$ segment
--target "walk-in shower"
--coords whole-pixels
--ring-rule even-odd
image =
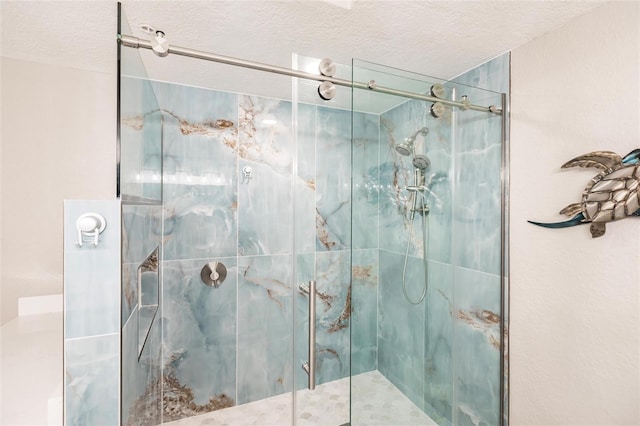
[[[193,424],[401,425],[502,424],[506,417],[504,212],[505,125],[508,57],[499,58],[449,82],[354,59],[350,65],[335,64],[335,74],[325,76],[327,60],[293,55],[291,69],[180,47],[180,34],[163,34],[160,41],[148,41],[122,18],[119,33],[119,195],[122,205],[122,290],[120,366],[120,394],[114,405],[122,425]],[[145,64],[161,67],[180,56],[189,58],[209,74],[227,66],[273,89],[284,80],[291,89],[276,96],[233,89],[222,72],[213,87],[197,87],[186,74],[181,82],[156,81],[146,75]],[[139,265],[156,252],[158,285],[138,286]],[[99,423],[99,411],[86,410],[74,417],[73,407],[82,406],[83,400],[67,405],[67,423]],[[150,298],[157,307],[150,324],[140,314]],[[319,84],[334,84],[331,100],[318,97]],[[433,103],[443,105],[444,113],[436,118],[429,112]],[[466,85],[479,80],[494,92]],[[113,402],[108,395],[99,399],[103,407]]]

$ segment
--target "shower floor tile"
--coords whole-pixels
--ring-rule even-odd
[[[352,400],[353,412],[352,426],[401,426],[438,425],[434,421],[421,411],[378,371],[372,371],[352,377],[354,396]],[[174,426],[221,426],[225,425],[232,426],[257,425],[262,426],[285,426],[292,423],[292,395],[288,393],[261,400],[164,424]],[[347,378],[317,386],[314,391],[302,390],[298,392],[296,424],[304,426],[336,426],[343,425],[349,421],[349,379]]]

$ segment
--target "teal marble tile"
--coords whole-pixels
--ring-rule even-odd
[[[352,242],[353,248],[378,248],[378,208],[380,188],[379,183],[379,128],[377,115],[354,112],[353,117],[352,155],[353,161],[352,180],[352,196],[353,202],[351,222],[352,226]]]
[[[162,310],[164,386],[163,403],[171,407],[171,413],[165,412],[164,421],[177,419],[215,409],[220,401],[234,406],[236,391],[236,361],[237,269],[235,257],[197,260],[163,262],[163,306]],[[210,287],[201,282],[200,274],[203,266],[213,260],[221,262],[227,267],[227,278],[218,288]]]
[[[143,261],[153,249],[161,244],[163,235],[162,232],[162,208],[158,205],[146,205],[122,204],[122,257],[124,263],[139,263]]]
[[[351,327],[351,376],[377,369],[377,319],[378,297],[378,277],[379,265],[378,258],[379,254],[377,249],[367,249],[363,250],[352,250],[352,293],[351,304],[352,308]]]
[[[142,197],[157,200],[161,199],[162,143],[162,120],[157,101],[151,84],[148,80],[126,77],[122,77],[121,82],[121,96],[120,105],[121,109],[120,134],[120,192],[124,196]]]
[[[429,269],[429,282],[425,308],[425,412],[440,424],[452,424],[453,418],[453,398],[454,392],[453,373],[454,335],[453,337],[454,315],[453,269],[451,265],[445,263],[430,261],[428,265]]]
[[[154,88],[164,115],[163,136],[163,181],[165,258],[169,260],[233,256],[237,255],[237,192],[238,172],[237,163],[238,141],[238,96],[229,93],[154,82]]]
[[[510,64],[510,51],[497,57],[476,67],[453,79],[452,82],[473,86],[483,89],[501,93],[509,93],[510,85],[510,78],[509,74]]]
[[[170,260],[235,256],[237,251],[237,161],[234,148],[225,145],[220,139],[199,135],[184,136],[180,133],[178,120],[172,118],[165,120],[165,140],[168,140],[165,152],[165,164],[170,163],[174,166],[165,168],[164,197],[164,247],[165,259]]]
[[[121,320],[124,325],[138,302],[137,285],[137,268],[155,248],[161,246],[162,234],[162,207],[157,205],[138,205],[124,204],[122,208],[122,289],[122,313]]]
[[[454,401],[457,418],[456,424],[473,424],[479,419],[481,424],[499,424],[500,416],[500,356],[500,276],[458,267],[454,269],[454,313],[455,317],[454,328],[455,364],[456,397]]]
[[[161,423],[162,407],[162,396],[161,392],[162,380],[161,347],[161,316],[159,312],[157,319],[154,323],[140,358],[138,354],[138,317],[134,314],[122,330],[121,380],[122,386],[121,409],[122,425],[155,425]]]
[[[316,357],[317,361],[316,372],[316,383],[321,384],[349,376],[350,352],[350,345],[351,299],[352,295],[350,282],[351,270],[350,252],[346,250],[322,252],[316,253]]]
[[[240,184],[238,191],[238,254],[242,256],[291,253],[293,249],[293,213],[292,177],[290,173],[284,175],[274,172],[271,166],[240,160],[240,168],[251,167],[253,174],[253,178],[245,184]]]
[[[118,425],[119,393],[120,337],[119,333],[91,337],[65,340],[65,424],[70,426],[99,425]]]
[[[456,191],[454,195],[454,222],[461,235],[465,235],[465,242],[454,247],[455,263],[464,267],[497,274],[500,270],[500,214],[501,210],[502,122],[507,117],[478,112],[466,111],[458,115],[455,137],[457,142],[455,157],[456,165]],[[501,106],[502,99],[499,92],[509,93],[509,54],[505,54],[475,68],[456,78],[452,82],[459,94],[467,94],[474,103]],[[477,87],[462,86],[460,84],[468,85]],[[494,91],[482,90],[475,87]]]
[[[500,116],[482,116],[479,121],[476,111],[460,119],[456,136],[460,142],[456,155],[457,166],[453,213],[454,225],[465,239],[454,246],[455,263],[465,267],[491,273],[499,273],[500,268],[501,173],[502,152]]]
[[[316,129],[318,142],[316,156],[317,171],[316,184],[316,250],[320,251],[345,249],[349,248],[351,235],[350,231],[351,225],[351,117],[350,111],[318,107]]]
[[[181,120],[181,124],[185,134],[207,134],[211,136],[224,129],[237,127],[238,116],[237,111],[237,103],[238,95],[234,93],[212,90],[196,87],[153,81],[151,82],[159,107],[165,112],[165,116],[172,116]],[[229,127],[227,122],[232,122],[233,126]]]
[[[64,200],[64,277],[65,337],[69,339],[119,332],[121,316],[120,271],[121,252],[120,245],[120,202],[116,200]],[[94,212],[103,216],[106,224],[104,231],[100,234],[98,246],[94,246],[92,241],[85,239],[81,248],[78,244],[77,218],[88,212]]]
[[[402,274],[404,255],[388,252],[381,249],[380,254],[379,296],[378,309],[378,370],[422,410],[424,403],[424,377],[422,373],[425,368],[425,322],[424,301],[417,305],[410,304],[404,297],[402,289]],[[406,271],[407,293],[412,297],[418,297],[424,285],[424,271],[422,259],[409,257]]]
[[[312,105],[297,103],[292,107],[297,108],[297,139],[296,143],[297,161],[297,175],[294,180],[295,212],[295,224],[296,252],[303,253],[315,251],[316,237],[316,211],[315,207],[316,201],[316,120],[317,108]]]
[[[238,404],[254,401],[289,391],[293,383],[292,359],[293,341],[293,287],[292,255],[274,255],[272,256],[249,256],[238,258],[238,361],[237,365],[238,387]]]

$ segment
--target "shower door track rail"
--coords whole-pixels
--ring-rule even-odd
[[[501,115],[502,109],[493,105],[487,107],[429,96],[376,85],[374,81],[367,83],[359,82],[338,78],[314,74],[282,67],[221,55],[173,45],[168,45],[168,52],[177,55],[210,61],[283,75],[322,82],[327,81],[339,86],[370,90],[376,92],[435,103],[438,102],[445,105],[459,108],[465,110],[472,110]],[[118,35],[118,42],[127,47],[148,49],[153,50],[151,41],[128,35]]]

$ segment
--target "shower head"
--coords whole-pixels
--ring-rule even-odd
[[[410,156],[412,154],[413,150],[413,144],[407,143],[401,143],[395,147],[396,152],[397,152],[402,155],[406,156]]]
[[[403,143],[396,145],[395,150],[400,154],[405,156],[409,156],[413,154],[414,150],[414,144],[416,136],[419,134],[426,136],[429,130],[426,126],[414,132],[410,137],[407,137]]]
[[[415,155],[412,161],[413,166],[417,168],[417,169],[424,170],[430,165],[430,160],[424,155]]]

